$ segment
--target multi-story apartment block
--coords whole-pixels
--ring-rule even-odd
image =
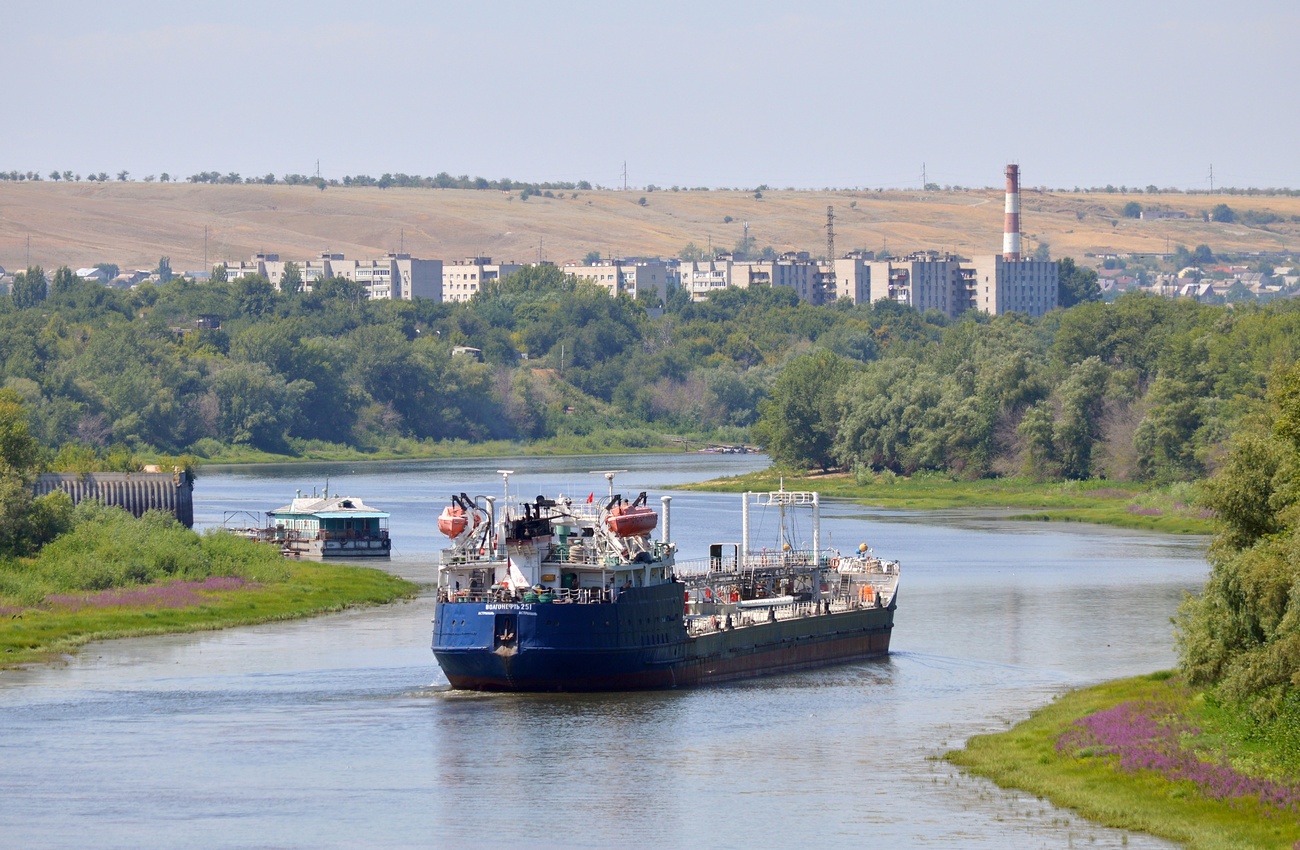
[[[699,261],[682,261],[679,265],[679,284],[695,302],[707,299],[711,293],[723,290],[732,284],[731,266],[733,262],[729,259],[715,259]]]
[[[491,257],[469,257],[461,262],[443,264],[442,269],[442,300],[448,302],[467,302],[479,291],[485,282],[498,280],[523,268],[523,264],[505,263],[493,263]]]
[[[972,264],[974,272],[972,300],[974,308],[995,315],[1011,312],[1018,312],[1037,317],[1045,314],[1057,306],[1059,294],[1059,268],[1056,262],[1048,260],[1008,260],[1002,255],[988,255],[975,258]]]
[[[592,265],[573,263],[564,264],[564,273],[568,276],[587,279],[607,289],[613,296],[624,292],[634,299],[641,293],[651,293],[659,303],[666,302],[670,275],[667,265],[659,260],[605,260]]]
[[[827,270],[805,252],[787,252],[772,260],[736,260],[729,255],[721,255],[713,260],[695,261],[683,261],[680,265],[680,285],[697,301],[706,299],[711,293],[730,286],[745,288],[756,286],[785,287],[793,289],[801,300],[813,304],[822,304],[826,297],[823,288]],[[850,278],[849,288],[854,287],[856,279],[847,274],[851,266],[846,265],[846,276]]]
[[[936,309],[954,318],[969,307],[962,270],[962,263],[958,258],[933,252],[920,252],[903,259],[868,262],[870,273],[870,300],[874,302],[888,299],[911,306],[918,310]]]
[[[342,254],[322,253],[316,258],[296,262],[301,277],[304,291],[310,292],[318,280],[333,277],[343,278],[364,285],[370,299],[411,300],[417,297],[441,301],[442,261],[413,258],[408,254],[390,253],[379,259],[348,260]],[[281,290],[288,261],[282,261],[278,254],[258,253],[251,260],[225,264],[228,281],[252,275],[264,275],[277,290]]]
[[[849,301],[854,304],[865,303],[871,301],[871,269],[868,261],[863,257],[851,255],[843,258],[835,259],[831,265],[835,273],[833,284],[828,282],[824,289],[826,297]]]

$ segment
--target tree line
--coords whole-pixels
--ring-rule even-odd
[[[51,453],[71,443],[96,450],[217,456],[232,446],[293,455],[331,444],[375,452],[425,440],[558,440],[619,431],[634,445],[652,445],[667,434],[730,442],[757,441],[785,466],[903,473],[931,470],[964,477],[1027,475],[1042,479],[1102,477],[1138,481],[1192,480],[1215,468],[1227,435],[1262,408],[1266,375],[1297,357],[1299,312],[1291,300],[1228,309],[1133,293],[1107,304],[1095,301],[1095,272],[1063,266],[1062,290],[1080,303],[1038,319],[971,313],[958,320],[889,302],[813,307],[785,288],[723,291],[698,304],[676,291],[663,306],[619,296],[548,266],[532,267],[487,285],[468,304],[369,300],[363,286],[341,278],[278,290],[261,276],[197,283],[181,277],[122,291],[79,279],[68,269],[17,274],[11,298],[0,299],[0,359],[4,385],[22,398],[35,438]]]
[[[996,317],[972,314],[949,324],[927,315],[919,317],[923,327],[907,341],[882,340],[863,322],[857,331],[877,349],[866,358],[827,343],[794,359],[778,377],[768,397],[762,401],[754,435],[778,461],[794,466],[911,473],[930,470],[966,477],[1025,475],[1043,480],[1100,478],[1159,482],[1196,480],[1217,466],[1228,435],[1261,411],[1267,377],[1281,364],[1294,363],[1300,351],[1300,306],[1290,300],[1230,309],[1133,293],[1109,303],[1086,302],[1035,321],[1014,314]],[[836,328],[838,334],[851,334],[852,320]]]

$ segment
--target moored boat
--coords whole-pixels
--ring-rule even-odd
[[[230,529],[257,541],[279,545],[285,557],[319,559],[390,558],[391,544],[387,524],[389,513],[367,505],[359,499],[328,494],[328,488],[324,494],[304,497],[300,491],[288,505],[266,512],[267,522],[261,526]]]
[[[697,561],[679,561],[670,534],[670,497],[663,497],[661,515],[646,506],[645,492],[629,502],[614,492],[613,473],[604,473],[610,484],[609,499],[579,501],[541,497],[516,505],[509,503],[508,470],[505,500],[459,495],[452,503],[486,521],[465,525],[441,554],[432,650],[453,688],[504,691],[585,691],[680,687],[801,669],[888,653],[896,602],[899,564],[876,558],[865,544],[849,555],[821,548],[818,493],[781,491],[744,494],[742,542],[710,545],[708,556]],[[780,513],[780,536],[772,548],[751,548],[749,512],[755,507]],[[804,508],[812,513],[811,540],[797,541],[785,521]],[[650,537],[660,527],[661,540]]]

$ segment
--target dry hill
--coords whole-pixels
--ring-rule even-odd
[[[359,258],[402,248],[417,257],[450,259],[483,254],[500,260],[565,262],[595,250],[604,255],[675,255],[690,241],[702,248],[729,249],[742,238],[745,221],[757,246],[825,254],[826,207],[835,207],[836,253],[860,248],[905,252],[929,248],[968,255],[1000,251],[1003,212],[1002,193],[986,190],[950,192],[764,191],[761,198],[742,191],[589,191],[521,200],[518,194],[495,191],[247,185],[0,182],[0,265],[13,272],[29,260],[48,268],[110,262],[125,268],[151,268],[166,254],[177,271],[203,268],[206,227],[209,263],[246,258],[257,251],[277,252],[286,258],[310,257],[327,250]],[[1027,190],[1022,199],[1026,251],[1045,240],[1055,257],[1104,252],[1163,252],[1167,246],[1208,244],[1215,252],[1300,249],[1300,198],[1191,195],[1057,194]],[[1201,215],[1218,204],[1280,216],[1282,221],[1263,227],[1204,222]],[[1132,199],[1145,206],[1189,213],[1189,219],[1140,220],[1121,217],[1121,208]]]

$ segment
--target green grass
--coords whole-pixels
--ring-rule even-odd
[[[771,469],[687,486],[688,489],[734,491],[777,489],[783,476],[786,488],[816,489],[826,496],[849,499],[861,504],[889,509],[928,511],[973,508],[1005,511],[1008,519],[1085,522],[1177,534],[1208,534],[1214,531],[1213,519],[1196,506],[1196,485],[1178,484],[1161,487],[1110,481],[1037,482],[1026,479],[991,479],[972,481],[955,481],[935,473],[902,478],[886,474],[860,478],[848,473],[810,475]]]
[[[663,435],[642,429],[608,429],[584,435],[569,434],[544,440],[523,442],[501,440],[478,442],[459,440],[423,441],[405,438],[394,438],[381,444],[365,447],[319,441],[294,441],[286,454],[271,453],[240,445],[224,445],[205,440],[194,449],[205,463],[277,463],[301,461],[346,461],[463,458],[471,457],[550,456],[598,453],[681,453],[681,447],[668,441]]]
[[[1112,759],[1057,753],[1056,739],[1077,719],[1131,700],[1157,700],[1176,713],[1181,722],[1201,732],[1183,744],[1206,756],[1221,755],[1226,733],[1236,720],[1211,706],[1201,693],[1191,693],[1176,679],[1165,673],[1111,682],[1067,694],[1005,733],[973,737],[963,750],[948,753],[944,758],[1003,787],[1015,788],[1044,797],[1106,826],[1142,831],[1201,849],[1292,847],[1300,838],[1300,818],[1295,813],[1264,809],[1253,800],[1227,802],[1206,798],[1189,781],[1172,781],[1147,771],[1129,774],[1116,767]],[[1251,774],[1278,778],[1278,767],[1255,752]],[[1241,760],[1232,757],[1233,766],[1244,771]]]
[[[85,607],[75,611],[33,607],[10,606],[0,621],[0,668],[54,660],[91,641],[127,637],[208,630],[312,616],[353,607],[382,604],[416,595],[417,586],[380,570],[337,564],[291,563],[286,578],[231,590],[204,593],[203,603],[177,608],[150,606]]]

